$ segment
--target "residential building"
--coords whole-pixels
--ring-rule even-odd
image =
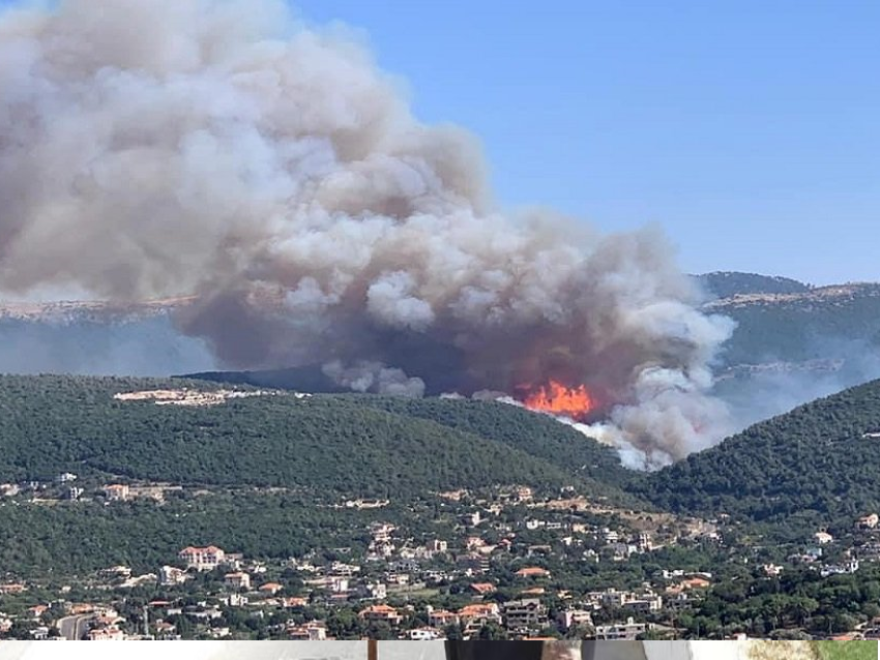
[[[359,617],[365,621],[370,623],[379,622],[383,622],[388,624],[393,627],[399,625],[403,619],[396,609],[387,605],[381,604],[377,604],[369,607],[363,610],[359,613]]]
[[[537,630],[545,627],[548,623],[546,608],[539,599],[524,599],[520,600],[505,602],[502,607],[504,624],[508,630],[520,631]]]
[[[273,596],[285,588],[279,583],[273,582],[269,582],[264,584],[259,587],[259,591]]]
[[[205,547],[188,547],[180,551],[178,555],[179,559],[185,563],[188,568],[194,568],[200,571],[209,571],[214,569],[225,562],[226,554],[222,549],[212,545]]]
[[[430,605],[426,608],[429,627],[443,629],[450,625],[455,625],[459,623],[459,615],[447,610],[435,610]]]
[[[618,623],[602,626],[598,626],[595,628],[597,640],[635,640],[639,636],[644,634],[648,629],[648,624],[644,623],[635,623],[634,618],[628,618],[626,623]]]
[[[298,626],[294,625],[288,627],[287,632],[289,638],[293,640],[310,641],[323,641],[327,639],[327,631],[326,626],[323,622],[313,621]]]
[[[251,579],[249,574],[242,572],[235,572],[224,575],[224,582],[226,586],[240,591],[245,591],[250,589],[251,585]]]
[[[470,589],[474,592],[479,596],[485,596],[494,593],[496,589],[495,585],[491,583],[474,583],[470,585]]]
[[[557,620],[563,629],[567,630],[574,627],[583,626],[592,626],[592,614],[589,610],[581,609],[569,609],[558,612]]]
[[[105,495],[109,501],[124,501],[130,498],[130,486],[123,484],[110,484],[112,485],[105,486],[103,490]]]
[[[116,626],[111,626],[103,628],[97,628],[89,631],[88,636],[90,641],[120,641],[124,640],[124,634],[122,630]]]
[[[497,603],[476,603],[462,607],[458,612],[459,624],[464,627],[466,632],[470,632],[478,630],[487,624],[492,623],[500,625],[502,622],[501,610]]]

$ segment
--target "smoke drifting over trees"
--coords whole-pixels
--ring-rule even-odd
[[[0,288],[9,297],[70,286],[113,301],[196,294],[200,302],[183,310],[176,321],[186,333],[206,339],[222,364],[243,369],[322,363],[327,374],[355,389],[421,395],[424,389],[472,394],[487,390],[508,393],[549,382],[587,386],[606,422],[591,430],[660,464],[712,443],[729,430],[725,407],[709,396],[712,359],[733,328],[729,319],[697,312],[700,294],[677,269],[662,234],[654,230],[604,236],[551,212],[532,211],[513,216],[497,213],[486,184],[479,147],[456,127],[420,125],[390,78],[377,69],[366,49],[345,35],[298,26],[281,0],[67,0],[51,11],[6,10],[0,22]]]

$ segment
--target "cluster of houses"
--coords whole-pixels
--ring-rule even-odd
[[[41,612],[30,614],[32,636],[83,636],[93,640],[145,637],[175,640],[185,635],[178,627],[182,618],[191,622],[202,638],[233,638],[239,633],[224,614],[234,608],[266,621],[265,629],[271,635],[293,639],[323,640],[335,636],[325,621],[308,617],[302,613],[346,608],[355,613],[363,631],[377,625],[395,637],[414,640],[443,639],[452,627],[465,638],[477,636],[489,626],[512,638],[536,637],[551,631],[574,631],[601,639],[633,639],[653,627],[644,618],[667,607],[685,607],[712,583],[709,578],[674,571],[658,578],[664,589],[654,589],[649,582],[632,591],[613,588],[577,595],[564,591],[549,566],[569,551],[579,562],[622,561],[636,553],[650,552],[675,539],[670,533],[579,522],[568,517],[571,505],[532,504],[533,494],[528,487],[503,488],[491,502],[477,500],[457,509],[458,532],[448,538],[433,538],[417,542],[392,523],[369,524],[370,540],[365,555],[345,561],[322,561],[317,554],[274,562],[255,561],[213,544],[181,547],[175,559],[153,572],[138,575],[123,565],[102,570],[103,591],[111,595],[142,586],[163,594],[126,621],[110,604],[65,604],[60,608],[43,603]],[[215,588],[194,603],[170,597],[201,574],[210,574]],[[147,495],[131,486],[112,484],[103,488],[109,501]],[[507,505],[530,506],[532,513],[520,520],[499,517]],[[46,622],[66,620],[73,616],[85,617],[86,625],[54,629]],[[594,625],[594,613],[603,609],[621,612],[610,624]],[[386,500],[346,501],[346,508],[384,508]],[[556,539],[542,543],[529,543],[530,533],[550,532]],[[509,571],[514,582],[500,587],[497,571]],[[440,494],[444,501],[462,503],[463,492]],[[12,618],[0,616],[0,635],[12,627]],[[450,608],[441,594],[456,593],[456,607]],[[298,576],[294,582],[281,576],[292,571]],[[564,604],[551,610],[552,599]],[[10,594],[16,587],[5,585]]]
[[[567,635],[600,639],[634,639],[650,634],[669,634],[668,622],[700,601],[713,584],[713,574],[671,566],[645,577],[641,584],[597,584],[595,589],[574,591],[564,575],[602,566],[611,574],[616,564],[683,543],[724,543],[717,522],[622,510],[565,493],[554,499],[537,500],[529,487],[509,486],[478,498],[462,490],[435,494],[454,518],[453,533],[414,537],[401,522],[364,523],[369,540],[364,551],[336,548],[331,559],[320,549],[295,558],[260,561],[213,544],[183,546],[152,572],[137,574],[125,565],[103,570],[89,585],[96,602],[70,602],[62,592],[56,601],[27,603],[28,609],[5,613],[7,602],[26,603],[28,584],[0,578],[0,637],[27,631],[32,638],[85,638],[96,640],[143,638],[174,639],[193,636],[221,639],[252,635],[257,628],[271,637],[310,640],[376,632],[402,639],[435,640],[454,634],[469,638],[493,634],[515,639]],[[858,570],[859,562],[880,558],[880,518],[870,513],[854,523],[861,545],[824,557],[837,541],[823,529],[785,563],[812,563],[825,575]],[[172,486],[164,484],[106,484],[101,488],[108,502],[144,497],[159,501]],[[389,500],[349,500],[337,506],[380,517]],[[135,612],[119,605],[134,588],[157,595]],[[345,610],[359,625],[342,632],[329,613]],[[768,563],[757,567],[770,577],[780,574],[786,566]],[[56,479],[56,486],[74,487],[77,475],[65,474]],[[18,493],[13,485],[0,485],[0,494]]]

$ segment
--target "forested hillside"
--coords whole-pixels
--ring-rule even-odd
[[[719,301],[708,306],[707,311],[726,315],[737,322],[737,327],[723,354],[726,365],[751,364],[780,360],[796,362],[809,360],[864,357],[864,350],[880,351],[880,284],[859,284],[814,289],[804,293],[788,295],[757,295]]]
[[[0,454],[0,481],[49,480],[66,471],[103,481],[120,478],[217,487],[274,487],[301,498],[335,501],[348,496],[387,497],[410,501],[429,491],[521,483],[550,494],[569,484],[588,495],[622,503],[649,502],[658,509],[714,517],[723,512],[745,522],[784,526],[853,519],[867,511],[880,510],[880,438],[870,434],[880,433],[880,380],[800,407],[791,413],[754,426],[719,445],[650,476],[622,469],[614,451],[547,417],[505,404],[455,399],[405,399],[346,394],[299,398],[289,392],[231,400],[219,405],[190,407],[113,399],[114,393],[188,386],[209,391],[221,386],[200,381],[45,376],[33,377],[4,376],[0,378]]]
[[[582,433],[545,415],[539,415],[525,409],[503,403],[459,399],[383,397],[358,397],[359,403],[410,417],[430,420],[450,428],[476,434],[522,450],[551,463],[564,470],[608,484],[623,486],[642,475],[623,467],[615,449],[586,439]]]
[[[571,470],[553,456],[567,430],[563,426],[502,404],[474,403],[467,408],[495,406],[496,424],[503,427],[505,414],[523,423],[523,413],[537,419],[523,427],[514,423],[502,434],[481,434],[487,429],[463,419],[464,408],[453,401],[437,401],[438,410],[449,407],[441,416],[415,415],[390,403],[377,405],[366,397],[325,395],[299,399],[290,394],[230,400],[220,406],[160,406],[148,401],[119,401],[112,398],[116,392],[185,386],[216,390],[217,385],[143,379],[108,379],[54,376],[28,377],[0,376],[0,413],[2,420],[0,482],[48,478],[65,471],[171,482],[296,488],[343,495],[378,496],[507,483],[523,483],[551,490],[573,482],[595,494],[621,495],[606,479],[619,483],[622,468],[613,471],[614,452],[579,434],[568,437],[573,453],[586,462]]]
[[[235,492],[171,499],[160,507],[147,501],[116,503],[111,507],[99,502],[60,503],[52,506],[6,506],[0,509],[0,563],[4,570],[30,575],[45,574],[69,575],[123,563],[137,570],[152,570],[173,558],[180,549],[192,544],[211,544],[236,548],[250,556],[283,558],[302,553],[315,546],[332,547],[345,545],[361,549],[367,544],[355,530],[371,517],[371,513],[340,509],[317,508],[292,496]],[[372,518],[399,519],[402,512],[384,510],[373,513]]]
[[[779,294],[802,293],[810,290],[809,285],[790,278],[732,271],[719,271],[694,276],[706,291],[718,298],[726,298],[737,295],[761,293],[766,294]]]
[[[743,520],[789,524],[793,515],[804,520],[845,521],[848,526],[854,517],[880,508],[880,380],[869,383],[802,406],[787,414],[756,425],[714,447],[659,472],[634,488],[661,508],[682,512],[726,513]]]

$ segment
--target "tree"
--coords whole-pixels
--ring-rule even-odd
[[[482,640],[505,640],[509,639],[507,632],[503,627],[493,622],[488,622],[481,627],[476,638]]]

